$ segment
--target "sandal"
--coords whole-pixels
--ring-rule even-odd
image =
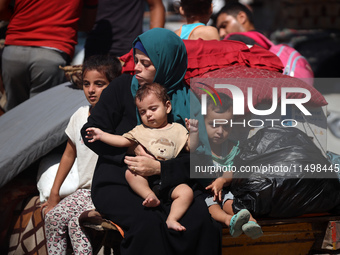
[[[262,236],[263,234],[263,232],[260,225],[253,221],[249,221],[249,222],[243,225],[242,228],[242,229],[245,234],[253,239],[256,239]]]
[[[240,211],[231,218],[229,229],[231,236],[236,237],[240,236],[242,234],[243,230],[242,231],[242,226],[248,222],[250,217],[250,213],[247,209],[243,209]]]

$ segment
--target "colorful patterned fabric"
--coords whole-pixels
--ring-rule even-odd
[[[19,254],[32,255],[47,255],[46,243],[45,234],[45,227],[42,212],[40,207],[40,203],[39,196],[34,196],[28,203],[15,223],[10,239],[9,245],[9,249],[8,254],[11,255]]]

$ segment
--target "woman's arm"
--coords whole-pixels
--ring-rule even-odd
[[[161,175],[162,187],[172,187],[179,184],[190,181],[190,157],[188,153],[182,153],[184,154],[179,154],[177,158],[172,159],[164,161],[160,161],[150,158],[146,156],[126,156],[124,161],[132,172],[145,177],[155,175]]]
[[[123,163],[123,161],[127,148],[121,148],[113,147],[101,141],[96,141],[91,143],[87,137],[86,129],[92,127],[99,128],[107,133],[121,135],[135,127],[137,122],[136,115],[136,109],[130,87],[132,76],[128,75],[121,75],[121,76],[113,80],[109,85],[102,93],[98,102],[92,110],[87,122],[80,131],[85,144],[92,150],[101,157],[105,158],[118,163]]]
[[[61,199],[59,194],[60,188],[65,180],[73,165],[76,158],[76,148],[72,141],[68,139],[66,147],[61,159],[57,172],[48,200],[44,203],[42,204],[42,208],[46,207],[47,208],[43,211],[45,215],[58,204]]]

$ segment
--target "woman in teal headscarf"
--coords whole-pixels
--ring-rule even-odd
[[[107,132],[121,135],[136,126],[139,118],[134,103],[134,96],[140,82],[137,71],[137,76],[123,75],[113,81],[103,92],[100,99],[82,130],[82,136],[86,145],[99,155],[97,164],[92,183],[92,198],[97,210],[107,218],[121,226],[125,233],[121,246],[121,254],[158,254],[193,254],[197,255],[209,254],[213,255],[221,253],[221,227],[211,218],[200,190],[196,188],[196,183],[190,179],[190,159],[188,154],[181,154],[175,159],[164,161],[158,161],[147,156],[140,145],[135,150],[136,157],[128,157],[126,148],[117,148],[111,147],[99,141],[89,143],[85,136],[87,127],[97,127]],[[167,88],[172,104],[172,121],[184,124],[184,119],[190,117],[189,91],[187,86],[182,82],[187,66],[187,56],[185,46],[181,39],[174,33],[166,29],[154,28],[137,37],[133,44],[135,57],[137,48],[138,53],[142,52],[143,58],[151,61],[151,67],[155,69],[153,81],[163,85]],[[161,194],[167,194],[168,190],[180,183],[188,183],[192,186],[195,196],[194,201],[180,222],[187,230],[183,232],[169,230],[165,222],[170,209],[171,201],[162,200],[161,205],[155,208],[145,208],[142,204],[142,198],[133,192],[125,179],[125,172],[127,168],[135,170],[137,174],[160,180]],[[135,58],[138,64],[140,60]]]

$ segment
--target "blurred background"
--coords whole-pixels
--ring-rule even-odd
[[[325,96],[329,104],[327,108],[328,112],[328,148],[332,151],[340,155],[340,42],[340,0],[238,0],[243,4],[247,5],[253,12],[254,16],[254,24],[257,30],[265,35],[275,43],[285,43],[291,46],[300,52],[309,62],[313,70],[316,79],[314,86]],[[179,0],[162,0],[166,10],[166,17],[165,28],[169,29],[173,31],[177,29],[185,23],[185,19],[178,13]],[[82,64],[84,57],[84,46],[87,34],[84,32],[78,32],[78,45],[76,45],[75,56],[70,65],[77,65]],[[213,25],[213,18],[228,0],[213,0],[213,16],[208,25]],[[143,23],[144,31],[149,30],[149,15],[147,3],[145,1],[145,13]],[[0,39],[5,37],[6,22],[0,21]],[[3,90],[0,83],[0,105],[2,105],[1,98],[1,93]],[[0,40],[0,47],[4,41]]]
[[[309,62],[313,70],[315,78],[315,82],[314,86],[324,95],[328,103],[327,109],[328,115],[327,122],[328,126],[327,135],[327,150],[335,153],[340,154],[340,0],[240,0],[241,3],[247,5],[253,10],[255,27],[275,43],[285,43],[291,46],[300,52]],[[178,0],[162,0],[167,12],[165,27],[171,30],[176,29],[186,21],[175,11],[178,7]],[[214,10],[215,15],[224,5],[226,0],[213,0]],[[213,25],[212,19],[209,23]],[[145,18],[147,21],[147,12]]]

